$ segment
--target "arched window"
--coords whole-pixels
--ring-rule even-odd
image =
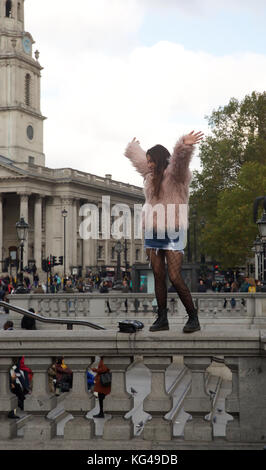
[[[28,106],[30,106],[31,102],[30,97],[31,79],[31,77],[29,73],[27,73],[25,77],[25,104]]]
[[[12,15],[12,4],[11,0],[7,0],[6,3],[6,17],[11,17]]]

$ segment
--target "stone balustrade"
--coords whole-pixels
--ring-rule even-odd
[[[112,331],[80,330],[0,331],[0,449],[87,449],[102,448],[119,449],[123,445],[129,448],[156,448],[161,445],[169,449],[182,448],[193,445],[195,449],[203,445],[224,448],[264,448],[266,440],[266,331],[257,329],[248,330],[221,328],[216,332],[202,331],[187,335],[172,330],[165,332],[151,333],[146,326],[142,331],[131,335]],[[8,419],[7,413],[16,406],[16,398],[9,390],[9,376],[12,359],[25,355],[25,362],[34,372],[32,393],[26,396],[24,408],[24,418],[17,420]],[[92,418],[98,406],[96,397],[87,390],[86,372],[98,356],[103,356],[105,364],[112,370],[112,391],[104,401],[105,419]],[[73,370],[73,385],[70,391],[57,396],[49,391],[47,372],[53,357],[64,356],[66,364]],[[216,374],[219,366],[223,372]]]
[[[154,313],[156,309],[155,294],[130,293],[126,294],[112,291],[108,294],[89,293],[83,294],[79,293],[37,294],[20,295],[16,294],[8,296],[11,304],[27,309],[32,307],[44,317],[85,319],[94,321],[107,328],[113,328],[121,319],[132,318],[140,319],[149,326],[154,320]],[[266,328],[266,293],[192,293],[193,299],[198,308],[201,325],[210,328],[217,328],[217,325],[236,325],[240,328]],[[168,293],[169,320],[171,325],[180,325],[184,324],[186,313],[183,305],[176,293]],[[21,315],[10,311],[10,317],[14,322],[16,327],[20,325]],[[45,323],[38,323],[38,329],[54,328]],[[75,330],[81,327],[74,326]],[[64,325],[58,327],[64,329]],[[109,313],[108,303],[111,310]],[[235,302],[231,303],[233,297]]]

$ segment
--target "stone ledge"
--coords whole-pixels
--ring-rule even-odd
[[[0,441],[0,450],[86,450],[90,451],[103,450],[138,450],[142,451],[157,450],[174,450],[178,452],[180,450],[263,450],[265,443],[246,443],[234,442],[230,443],[223,440],[207,442],[188,442],[178,439],[174,439],[170,442],[160,441],[149,441],[136,438],[129,441],[110,441],[99,438],[83,441],[72,441],[57,437],[49,441],[39,441],[32,443],[21,438],[17,438],[6,441]]]
[[[127,334],[112,330],[93,330],[87,329],[83,331],[58,330],[16,331],[0,331],[0,357],[17,356],[19,351],[25,355],[42,357],[62,355],[84,357],[99,355],[109,356],[132,355],[186,355],[213,356],[217,355],[236,356],[257,356],[265,353],[265,330],[243,329],[235,331],[230,328],[217,331],[201,331],[190,334],[183,334],[180,326],[180,331],[165,331],[154,333],[149,332],[147,327],[135,334]]]

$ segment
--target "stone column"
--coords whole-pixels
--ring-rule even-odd
[[[104,360],[105,365],[110,368],[112,375],[112,382],[111,393],[107,395],[104,401],[104,413],[112,413],[112,419],[105,422],[104,427],[103,439],[110,440],[130,440],[133,436],[133,427],[132,423],[124,418],[124,415],[133,408],[133,398],[126,390],[126,382],[125,377],[126,371],[131,362],[131,357],[109,357]]]
[[[3,261],[3,197],[1,193],[0,196],[0,261]],[[3,268],[3,265],[1,262],[0,268],[1,272]]]
[[[91,266],[95,267],[97,264],[97,239],[89,238],[87,239],[85,238],[82,240],[83,244],[83,269],[85,274],[85,270],[86,266]],[[97,207],[97,202],[93,201],[87,201],[82,205],[87,204],[95,204]],[[84,219],[81,215],[80,220],[80,224]]]
[[[28,204],[30,194],[24,193],[18,193],[20,197],[20,217],[23,217],[25,221],[29,224]],[[23,262],[23,266],[27,266],[28,262],[28,243],[29,235],[28,233],[27,238],[24,242]]]
[[[266,439],[266,396],[265,392],[266,388],[266,356],[256,357],[239,357],[239,411],[240,433],[240,442],[260,442],[265,445]]]
[[[65,259],[65,268],[67,276],[71,274],[71,266],[73,266],[73,248],[75,245],[75,250],[76,252],[77,239],[77,235],[73,241],[73,239],[74,213],[73,204],[74,200],[69,197],[63,197],[62,200],[62,212],[64,209],[67,211],[67,215],[65,218],[65,235],[64,233],[64,219],[62,216],[62,248],[64,252],[64,242],[66,246]],[[66,240],[64,241],[64,235]]]
[[[165,374],[166,370],[171,363],[171,357],[144,357],[144,364],[151,370],[151,393],[144,399],[143,406],[144,411],[152,415],[152,420],[145,425],[143,433],[144,440],[171,440],[172,434],[172,427],[171,422],[164,419],[165,414],[171,410],[172,406],[172,397],[167,394],[165,388]]]
[[[212,427],[210,422],[204,420],[205,415],[211,411],[211,402],[210,397],[207,393],[205,388],[206,378],[206,370],[211,363],[211,357],[184,357],[184,364],[187,366],[191,373],[192,379],[190,391],[184,401],[184,410],[188,413],[192,415],[192,421],[186,423],[184,436],[185,440],[203,440],[208,441],[212,440]]]
[[[47,258],[52,252],[53,247],[54,231],[55,228],[53,222],[53,216],[54,218],[53,209],[53,198],[49,196],[50,197],[46,197],[44,204],[45,204],[44,208],[45,212],[45,258]]]
[[[77,228],[78,230],[77,223],[77,206],[78,200],[74,199],[73,200],[73,221],[72,228],[73,226],[72,239],[72,262],[73,266],[77,266]]]
[[[36,195],[34,211],[34,257],[36,266],[39,271],[41,270],[41,262],[42,240],[42,196]]]

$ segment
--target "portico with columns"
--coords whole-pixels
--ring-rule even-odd
[[[66,246],[66,275],[73,274],[73,268],[79,268],[79,274],[84,276],[89,269],[96,271],[102,267],[116,267],[116,255],[113,249],[116,242],[115,238],[106,239],[102,237],[102,232],[99,233],[99,239],[83,239],[79,232],[80,224],[84,218],[80,215],[80,208],[83,204],[91,203],[100,209],[102,204],[102,196],[110,196],[110,208],[118,202],[126,204],[131,208],[131,232],[133,236],[134,220],[134,203],[143,204],[144,198],[141,188],[111,180],[110,184],[106,187],[105,178],[68,169],[55,170],[35,165],[21,168],[13,162],[7,162],[5,157],[0,157],[0,252],[1,258],[0,273],[16,274],[15,266],[4,270],[7,258],[14,257],[14,250],[19,247],[16,231],[16,223],[22,216],[29,225],[28,235],[24,245],[24,267],[35,264],[39,275],[46,276],[41,270],[42,260],[51,255],[57,257],[64,256],[64,235]],[[135,240],[133,237],[127,241],[127,260],[130,266],[137,261],[144,262],[145,256],[142,240]],[[65,235],[62,213],[63,209],[67,210]],[[54,271],[62,275],[64,266],[56,266]],[[68,179],[67,185],[61,178],[67,171]],[[125,259],[122,258],[122,267]]]

